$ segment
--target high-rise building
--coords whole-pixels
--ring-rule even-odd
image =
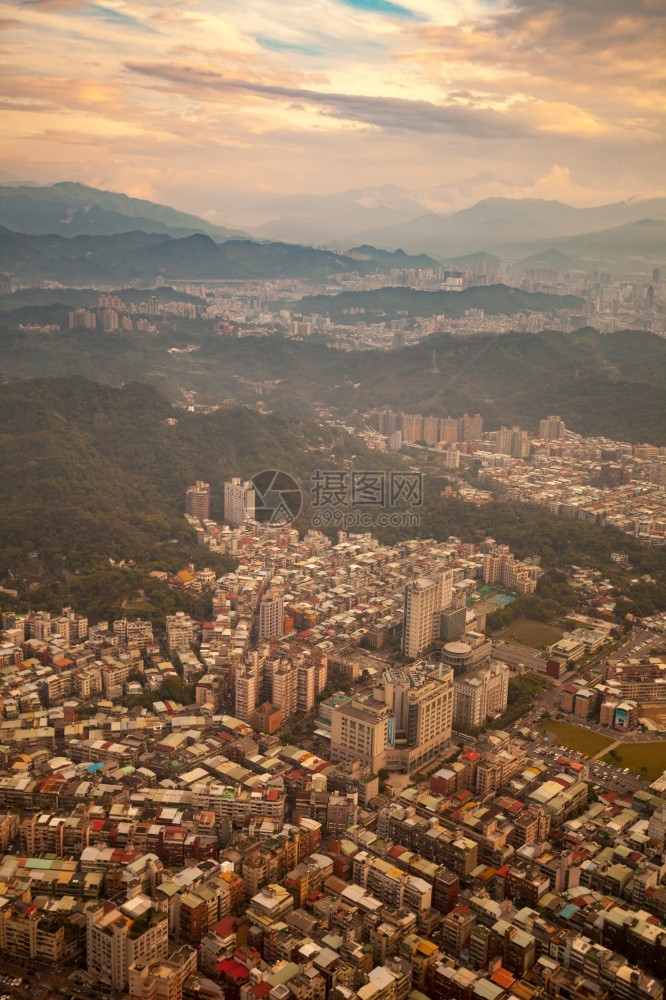
[[[312,660],[298,665],[298,679],[297,683],[298,695],[298,710],[304,712],[309,712],[315,707],[316,687],[316,665]]]
[[[381,411],[378,417],[378,427],[379,433],[387,436],[402,429],[402,414],[389,411]]]
[[[358,760],[376,773],[381,767],[409,771],[438,758],[451,736],[453,713],[453,670],[440,664],[419,663],[408,667],[387,669],[370,696],[343,703],[333,708],[331,723],[331,760],[336,761]]]
[[[539,438],[546,440],[560,439],[564,436],[566,428],[562,419],[558,416],[549,415],[547,418],[540,420],[539,427]]]
[[[390,451],[400,451],[403,443],[402,434],[402,430],[397,430],[388,435],[387,448]]]
[[[470,442],[480,440],[483,435],[483,420],[479,413],[472,417],[466,413],[458,419],[458,440],[462,442]]]
[[[124,618],[113,621],[113,632],[118,635],[121,641],[130,645],[134,644],[145,648],[146,645],[154,641],[153,628],[151,621],[141,619],[131,620]]]
[[[457,959],[469,940],[476,921],[475,917],[470,908],[464,905],[458,905],[443,918],[441,936],[441,944],[443,951]]]
[[[662,461],[654,463],[651,468],[650,478],[651,482],[659,485],[666,486],[666,461],[662,460]]]
[[[209,484],[198,480],[195,484],[190,486],[186,491],[185,506],[186,514],[199,519],[208,519],[210,516],[210,500],[211,490]]]
[[[184,612],[180,611],[166,617],[167,643],[169,651],[172,652],[181,647],[187,648],[194,643],[196,634],[199,629],[198,623]]]
[[[113,309],[102,309],[100,312],[100,316],[102,327],[105,332],[113,332],[119,328],[119,317],[117,311]]]
[[[68,315],[68,321],[69,329],[84,328],[91,329],[95,329],[97,324],[97,318],[95,313],[83,308],[71,311]]]
[[[166,913],[152,909],[132,920],[112,904],[108,903],[103,906],[86,912],[87,970],[99,982],[121,992],[127,988],[129,967],[136,962],[150,962],[168,957],[168,921]]]
[[[284,596],[276,590],[269,589],[261,598],[259,606],[259,639],[280,638],[284,633]]]
[[[402,428],[403,440],[406,442],[420,442],[423,438],[423,417],[419,414],[410,414],[402,413]]]
[[[511,428],[503,426],[495,433],[495,452],[501,454],[509,455],[515,458],[521,459],[528,456],[530,446],[528,432],[516,426]]]
[[[297,666],[285,660],[276,659],[270,664],[272,693],[271,698],[272,705],[281,712],[281,717],[283,725],[298,709],[298,686],[299,674]]]
[[[402,648],[403,655],[415,659],[438,638],[440,633],[440,613],[451,604],[452,596],[453,570],[440,570],[428,576],[406,583],[405,590],[403,632]]]
[[[465,606],[455,608],[449,608],[441,612],[440,619],[440,632],[439,637],[445,643],[460,640],[465,630],[467,610]]]
[[[431,444],[436,444],[439,440],[439,427],[440,421],[438,417],[434,416],[428,416],[423,418],[423,438],[426,443]]]
[[[386,749],[389,745],[389,728],[394,726],[392,713],[389,707],[379,702],[354,699],[333,709],[331,731],[331,761],[338,762],[358,760],[375,774],[384,766]]]
[[[235,678],[235,714],[236,718],[249,722],[257,706],[257,690],[258,682],[257,671],[254,665],[244,665],[238,668]]]
[[[506,545],[495,546],[495,547],[484,555],[483,572],[484,582],[490,585],[499,585],[517,594],[526,595],[533,594],[536,590],[538,578],[542,571],[536,566],[517,561]]]
[[[392,707],[395,720],[396,735],[406,741],[407,747],[417,749],[418,764],[430,759],[451,736],[453,713],[453,672],[449,667],[420,664],[416,668],[386,671],[384,675],[384,695],[386,703]]]
[[[452,444],[456,443],[460,440],[459,435],[459,422],[457,418],[446,417],[448,418],[440,418],[440,441]]]
[[[498,661],[491,661],[488,666],[457,677],[454,684],[454,702],[453,719],[455,727],[467,731],[483,726],[487,718],[495,713],[504,711],[507,705],[509,672],[507,665]]]
[[[224,483],[224,521],[233,528],[240,527],[246,520],[254,520],[255,514],[255,492],[251,482],[247,481],[243,482],[238,478],[233,478],[228,482]]]

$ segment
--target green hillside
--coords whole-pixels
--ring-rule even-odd
[[[579,310],[584,304],[581,298],[571,295],[565,296],[543,293],[529,293],[517,288],[500,284],[486,287],[471,287],[460,292],[442,291],[423,291],[402,287],[387,287],[365,292],[344,292],[334,296],[320,295],[304,297],[293,305],[304,313],[316,312],[328,315],[336,322],[348,322],[354,324],[363,318],[372,321],[394,318],[399,315],[420,316],[444,315],[453,318],[463,317],[466,310],[471,308],[482,309],[489,315],[514,315],[524,312],[549,312],[562,309]]]
[[[291,244],[261,243],[235,239],[219,244],[207,235],[199,233],[176,239],[166,234],[135,231],[106,235],[82,235],[68,238],[57,235],[27,235],[0,227],[0,269],[24,281],[48,280],[70,285],[136,282],[138,278],[152,284],[157,278],[201,280],[312,276],[324,277],[332,273],[362,270],[364,263],[334,253]],[[374,270],[375,264],[366,261],[367,269]]]
[[[301,483],[306,503],[298,527],[310,527],[312,511],[308,503],[309,480],[314,468],[338,468],[351,459],[357,468],[405,468],[401,457],[369,452],[359,440],[341,432],[281,415],[262,416],[244,409],[222,409],[210,415],[196,415],[174,408],[151,387],[135,383],[116,389],[76,377],[5,383],[0,401],[2,479],[0,489],[3,516],[0,528],[0,584],[20,591],[17,605],[57,608],[68,602],[97,620],[126,612],[150,616],[159,624],[165,614],[180,608],[204,617],[210,611],[208,600],[175,593],[148,575],[152,569],[177,570],[190,561],[223,571],[231,562],[199,547],[182,516],[185,487],[197,477],[212,483],[212,516],[221,517],[223,481],[233,474],[249,475],[271,466],[287,470]],[[511,545],[520,556],[539,551],[548,570],[562,568],[570,561],[601,568],[620,581],[631,575],[611,562],[610,553],[620,548],[629,553],[634,573],[653,573],[656,583],[644,586],[640,596],[644,609],[665,606],[663,554],[615,530],[554,518],[542,509],[496,503],[480,508],[440,495],[446,481],[428,474],[420,527],[390,528],[378,533],[386,541],[416,534],[443,539],[452,534],[471,540],[484,531]],[[541,597],[566,602],[568,592],[550,575]],[[109,560],[135,560],[136,568],[112,566]],[[548,606],[530,606],[529,613],[550,614]]]
[[[153,388],[134,382],[117,389],[74,377],[5,384],[0,402],[0,459],[3,471],[0,493],[3,515],[0,531],[0,576],[21,562],[30,551],[36,551],[41,561],[57,572],[60,566],[72,572],[114,559],[132,559],[143,564],[166,563],[168,568],[178,567],[186,557],[193,558],[197,543],[183,520],[185,488],[198,478],[212,483],[212,516],[222,517],[223,481],[232,475],[250,475],[268,466],[286,467],[305,481],[314,467],[363,450],[346,435],[282,415],[263,416],[242,408],[222,409],[210,415],[197,415],[176,409]],[[200,549],[196,561],[204,559]]]
[[[174,401],[184,403],[194,391],[198,403],[256,406],[259,391],[266,408],[315,419],[323,406],[346,416],[380,407],[445,416],[480,411],[488,427],[517,423],[535,430],[541,417],[558,412],[572,429],[585,434],[602,434],[624,440],[666,443],[666,340],[653,334],[629,330],[603,336],[588,328],[569,334],[547,331],[537,335],[520,333],[458,337],[439,333],[399,352],[357,351],[348,353],[328,348],[324,343],[294,341],[276,337],[222,338],[201,324],[181,323],[161,334],[149,336],[118,332],[110,336],[100,331],[65,331],[54,335],[26,334],[10,327],[0,327],[4,372],[14,378],[77,374],[116,385],[142,378]],[[432,351],[436,351],[438,374],[432,372]],[[172,347],[194,347],[189,353],[172,352]]]

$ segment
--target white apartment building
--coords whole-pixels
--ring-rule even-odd
[[[148,643],[152,643],[154,639],[152,623],[147,620],[137,619],[132,621],[125,618],[113,621],[113,630],[122,642],[130,644],[144,645]]]
[[[498,661],[493,661],[487,666],[456,678],[454,685],[454,705],[453,718],[455,727],[467,731],[481,727],[489,716],[506,708],[508,699],[509,670],[507,665]]]
[[[282,724],[298,710],[298,691],[299,671],[297,667],[285,660],[274,660],[271,665],[272,696],[271,701],[273,706],[281,711]]]
[[[168,644],[169,653],[180,647],[189,647],[194,643],[197,630],[199,625],[184,612],[176,612],[175,615],[166,615],[167,646]]]
[[[405,585],[403,637],[403,654],[407,657],[416,658],[439,637],[440,619],[440,612],[449,606],[452,600],[453,570],[442,570],[410,582]]]
[[[269,589],[259,602],[259,639],[280,638],[284,633],[284,598],[282,594],[274,590]]]
[[[484,555],[483,574],[484,582],[491,585],[498,585],[517,594],[524,595],[532,594],[536,591],[537,581],[543,571],[537,566],[524,563],[517,560],[506,545],[500,545]]]
[[[419,664],[413,667],[387,670],[371,697],[351,700],[333,709],[331,723],[331,761],[358,760],[376,773],[382,766],[394,770],[411,770],[438,757],[451,737],[453,716],[453,671],[445,665]]]
[[[165,914],[151,909],[145,916],[132,920],[110,903],[97,909],[86,911],[87,971],[101,983],[121,992],[127,988],[129,967],[135,962],[148,962],[168,957],[168,921]]]
[[[376,774],[384,765],[385,753],[389,743],[389,726],[394,727],[392,713],[387,706],[379,702],[372,703],[355,699],[334,709],[332,715],[331,761],[335,762],[360,760],[361,764],[369,767]]]
[[[255,520],[255,491],[250,481],[241,482],[240,478],[233,478],[228,482],[224,483],[224,521],[233,528],[239,528],[246,520]]]
[[[235,678],[235,717],[246,722],[250,721],[257,705],[257,695],[258,679],[255,667],[246,665],[238,668]]]

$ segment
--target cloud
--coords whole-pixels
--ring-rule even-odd
[[[411,38],[421,45],[404,51],[402,58],[419,61],[429,72],[481,87],[498,96],[523,92],[541,100],[580,105],[590,113],[614,117],[621,108],[639,106],[663,109],[664,47],[666,40],[666,8],[652,0],[634,0],[630,6],[622,0],[524,0],[496,8],[484,17],[455,24],[431,24],[412,28]]]
[[[657,0],[475,0],[317,0],[191,0],[0,0],[7,28],[21,28],[20,46],[5,44],[3,122],[10,138],[1,155],[14,174],[48,180],[71,177],[113,186],[114,171],[137,189],[148,174],[160,200],[176,199],[185,208],[216,212],[224,192],[247,189],[275,192],[323,191],[394,183],[418,192],[422,203],[446,210],[492,195],[555,197],[581,204],[638,195],[664,186],[658,145],[663,134],[663,44],[666,9]]]
[[[229,95],[243,93],[267,99],[297,101],[305,105],[318,107],[320,114],[373,126],[393,131],[426,133],[451,131],[479,138],[505,137],[510,134],[525,136],[530,133],[526,127],[509,123],[501,112],[464,107],[456,104],[442,105],[424,101],[331,92],[269,84],[253,80],[230,77],[211,69],[203,69],[185,64],[127,62],[124,66],[132,72],[168,82],[178,92],[206,99],[214,95]]]
[[[47,11],[77,10],[91,6],[91,0],[19,0],[17,5],[27,9],[41,9]]]
[[[279,52],[285,52],[312,57],[317,56],[320,51],[318,48],[302,44],[288,42],[262,35],[258,35],[254,38],[261,47],[270,51]]]
[[[341,3],[352,8],[374,14],[384,15],[412,20],[423,20],[423,16],[411,9],[395,3],[390,0],[340,0]]]
[[[103,21],[106,21],[114,25],[141,31],[150,32],[154,30],[150,25],[146,23],[139,17],[129,14],[121,9],[107,6],[100,3],[94,3],[84,8],[87,16],[98,18]]]

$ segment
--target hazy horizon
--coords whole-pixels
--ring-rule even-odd
[[[216,5],[204,0],[185,3],[69,0],[10,1],[1,5],[6,50],[4,100],[5,145],[0,164],[3,181],[45,184],[68,180],[165,203],[221,223],[239,224],[246,205],[283,195],[328,195],[355,189],[398,187],[390,196],[430,211],[451,212],[491,196],[555,199],[579,207],[663,195],[663,71],[660,58],[664,14],[653,0],[640,0],[629,10],[618,0],[585,0],[574,7],[562,0],[466,0],[457,4],[435,0],[325,0],[320,4],[259,2]]]

